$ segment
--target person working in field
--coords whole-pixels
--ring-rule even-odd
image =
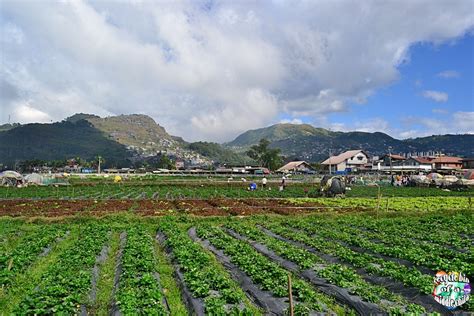
[[[262,179],[262,186],[264,190],[266,187],[267,182],[267,178],[264,176]]]
[[[286,185],[286,178],[284,174],[282,177],[282,179],[280,187],[280,191],[283,191],[285,189]]]

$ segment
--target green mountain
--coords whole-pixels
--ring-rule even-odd
[[[363,132],[335,132],[305,124],[300,125],[292,124],[277,124],[264,128],[248,131],[240,135],[234,141],[224,144],[229,148],[239,152],[243,152],[256,143],[262,138],[266,138],[271,141],[271,147],[282,149],[282,154],[291,159],[302,159],[317,162],[326,158],[330,155],[352,149],[363,149],[373,155],[381,155],[387,153],[390,146],[392,152],[397,153],[440,151],[449,154],[463,156],[474,156],[474,135],[451,135],[433,136],[403,140],[399,140],[380,132],[371,133]]]
[[[188,148],[206,157],[208,157],[214,161],[217,161],[221,163],[225,163],[231,165],[242,165],[251,164],[254,162],[248,156],[243,153],[238,153],[223,146],[219,144],[210,142],[196,142],[188,144]]]
[[[260,139],[265,138],[271,141],[278,141],[280,140],[300,138],[315,136],[327,136],[333,133],[322,128],[316,128],[308,124],[303,124],[299,125],[293,124],[276,124],[266,128],[262,128],[254,130],[250,130],[240,135],[234,140],[226,145],[233,147],[246,147],[258,143]]]
[[[78,157],[89,160],[98,155],[102,155],[109,166],[129,166],[131,161],[141,160],[163,153],[185,161],[191,164],[209,164],[216,162],[235,164],[242,164],[249,160],[245,157],[215,143],[196,143],[188,144],[181,138],[168,134],[164,128],[158,124],[149,116],[136,114],[113,116],[102,118],[96,115],[80,113],[65,119],[64,121],[50,124],[6,124],[0,126],[0,163],[11,165],[18,161],[38,159],[43,160],[57,160]]]
[[[145,115],[122,115],[103,118],[99,116],[79,113],[60,122],[49,124],[6,124],[0,126],[0,163],[11,165],[18,161],[38,159],[43,160],[57,160],[78,157],[88,160],[100,155],[106,160],[106,166],[129,166],[131,162],[144,160],[159,154],[165,154],[183,160],[189,164],[227,163],[234,166],[253,163],[244,153],[262,138],[270,139],[272,147],[281,149],[283,154],[289,159],[302,159],[313,162],[318,162],[333,154],[352,149],[363,149],[373,155],[385,154],[390,146],[393,153],[438,151],[459,156],[474,156],[474,135],[443,135],[403,140],[395,139],[384,133],[346,132],[335,132],[309,125],[281,124],[245,132],[229,143],[222,145],[216,143],[204,142],[187,143],[183,139],[171,135],[151,118]]]
[[[23,125],[4,131],[0,131],[0,162],[10,166],[19,161],[36,159],[45,160],[56,160],[80,157],[87,160],[91,160],[98,155],[103,156],[108,164],[124,164],[132,155],[125,146],[111,139],[101,131],[97,129],[90,123],[84,120],[81,120],[74,123],[66,121],[50,124],[29,124]]]

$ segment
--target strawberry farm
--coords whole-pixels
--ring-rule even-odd
[[[472,280],[474,276],[473,240],[474,225],[471,192],[449,192],[428,188],[378,189],[356,186],[344,199],[313,197],[307,184],[292,184],[284,191],[272,190],[248,192],[242,184],[205,184],[192,182],[176,184],[129,184],[91,183],[54,188],[46,187],[0,190],[0,310],[2,314],[41,315],[49,314],[114,315],[311,315],[320,314],[343,315],[406,315],[431,314],[450,315],[462,312],[474,312],[474,306],[471,300],[454,310],[450,310],[433,299],[434,277],[439,270],[460,272]]]

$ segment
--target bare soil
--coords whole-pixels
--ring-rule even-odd
[[[172,213],[179,214],[191,214],[197,216],[243,216],[259,214],[277,214],[288,215],[320,211],[321,205],[313,203],[295,204],[290,201],[281,199],[226,199],[210,199],[204,200],[194,199],[172,200],[154,200],[150,199],[134,200],[113,199],[109,200],[59,200],[55,199],[41,200],[0,200],[0,216],[47,217],[70,216],[77,215],[102,216],[108,214],[122,212],[131,212],[145,216],[161,216]]]

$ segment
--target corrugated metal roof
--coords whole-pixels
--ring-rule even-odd
[[[283,171],[292,170],[298,167],[302,164],[307,164],[307,162],[303,161],[292,161],[294,162],[290,162],[278,169],[277,171]]]
[[[340,155],[331,157],[322,162],[321,164],[327,165],[332,164],[337,164],[341,163],[346,160],[351,158],[358,154],[359,153],[364,151],[362,150],[351,150],[340,154]]]
[[[462,158],[456,157],[439,157],[432,160],[431,163],[462,163]]]

